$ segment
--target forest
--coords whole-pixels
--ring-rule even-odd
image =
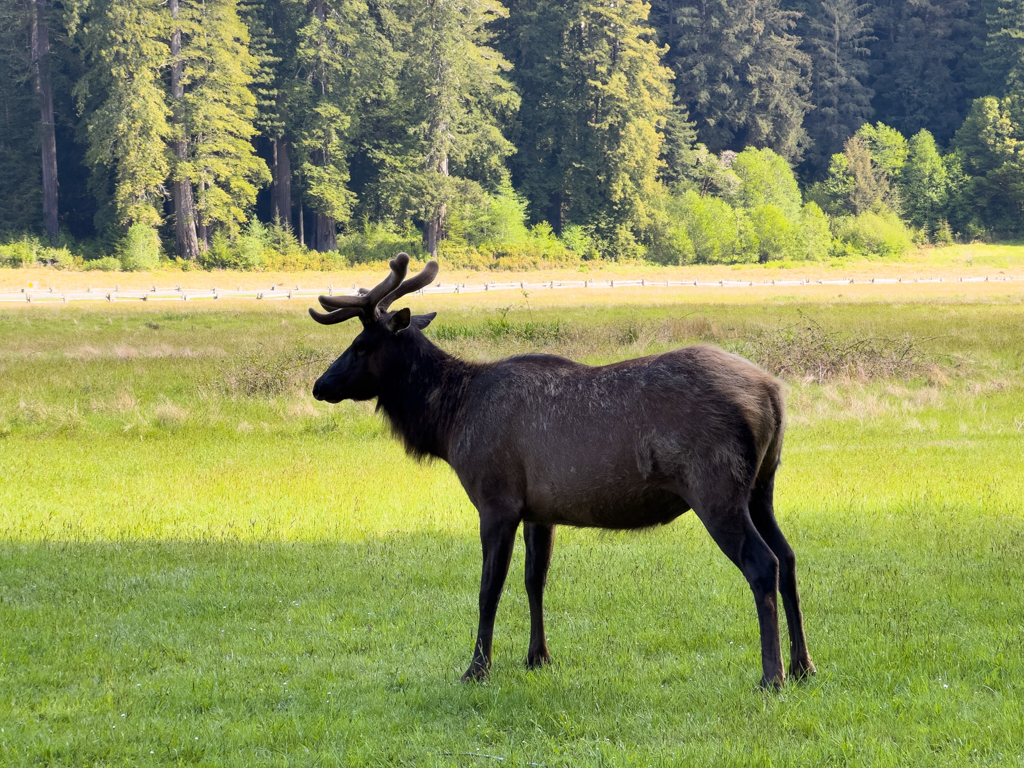
[[[465,266],[514,268],[592,259],[642,259],[665,264],[758,262],[866,255],[898,256],[917,243],[1010,239],[1024,234],[1024,0],[652,0],[122,0],[0,0],[0,264],[14,267],[40,262],[63,268],[146,269],[170,261],[186,268],[321,268],[386,258],[399,249]]]

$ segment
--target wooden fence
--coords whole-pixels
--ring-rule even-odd
[[[649,280],[645,279],[561,281],[553,280],[539,283],[515,282],[493,282],[477,284],[439,282],[418,291],[418,295],[435,294],[462,294],[514,290],[609,289],[626,287],[655,288],[686,287],[713,288],[773,287],[796,287],[822,285],[956,283],[1024,281],[1024,276],[999,275],[949,278],[915,278],[817,279],[751,281]],[[284,300],[296,298],[311,299],[319,295],[343,295],[355,293],[357,286],[304,288],[297,286],[290,288],[275,286],[265,289],[246,289],[239,287],[234,290],[220,288],[202,289],[152,286],[149,290],[124,288],[117,285],[112,288],[89,287],[84,291],[59,292],[52,288],[24,288],[17,292],[0,293],[0,302],[63,303],[82,301],[179,301],[233,299]]]

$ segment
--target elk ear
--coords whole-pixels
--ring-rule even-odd
[[[393,313],[391,317],[387,320],[386,327],[392,333],[397,333],[405,329],[410,325],[411,317],[411,312],[408,308],[404,308]]]
[[[433,312],[425,315],[416,315],[411,318],[411,324],[416,328],[421,331],[428,327],[431,322],[435,318],[437,313]]]

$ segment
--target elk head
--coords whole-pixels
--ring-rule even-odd
[[[408,308],[389,312],[390,305],[400,297],[422,288],[432,282],[439,269],[437,262],[432,259],[418,275],[405,280],[409,262],[409,254],[401,253],[389,262],[391,273],[377,286],[356,296],[319,296],[319,303],[329,312],[323,313],[310,308],[310,317],[322,324],[335,324],[357,316],[364,327],[348,348],[315,383],[311,394],[318,400],[336,403],[346,399],[367,400],[378,396],[383,379],[389,375],[400,375],[392,364],[402,352],[401,348],[414,332],[408,329],[425,329],[437,313],[413,316]]]

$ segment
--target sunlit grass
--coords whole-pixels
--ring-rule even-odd
[[[200,764],[205,765],[488,765],[500,756],[512,765],[1011,765],[1024,763],[1020,584],[1024,581],[1024,350],[1020,296],[914,302],[762,301],[632,303],[547,305],[530,296],[506,304],[446,305],[430,331],[449,348],[474,359],[539,348],[597,363],[702,340],[734,347],[757,333],[797,327],[809,316],[833,333],[908,339],[929,367],[911,379],[790,380],[790,423],[776,497],[780,521],[797,552],[809,641],[819,676],[774,695],[758,692],[759,645],[750,591],[691,514],[662,529],[627,535],[559,529],[546,605],[554,667],[530,674],[522,666],[529,630],[520,541],[499,614],[492,681],[482,686],[457,683],[472,650],[480,563],[476,513],[446,465],[412,463],[367,405],[313,403],[307,385],[350,339],[353,328],[315,326],[296,305],[213,307],[79,307],[2,313],[0,336],[0,759],[4,765]]]

